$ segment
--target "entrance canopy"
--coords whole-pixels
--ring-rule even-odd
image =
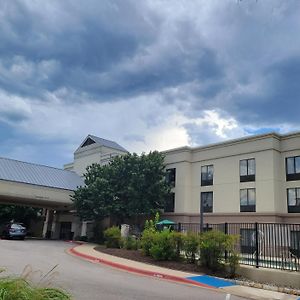
[[[26,205],[58,209],[65,209],[73,204],[70,198],[76,188],[84,184],[83,179],[74,172],[51,167],[4,158],[0,158],[0,202],[7,204],[15,204]]]

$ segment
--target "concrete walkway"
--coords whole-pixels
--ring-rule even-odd
[[[134,261],[102,253],[94,249],[96,245],[92,244],[84,244],[80,245],[77,245],[67,251],[71,254],[94,263],[101,263],[121,270],[138,274],[145,276],[149,276],[182,283],[197,286],[204,288],[218,290],[221,292],[242,297],[249,299],[280,299],[284,300],[291,299],[300,299],[298,296],[289,295],[273,291],[258,289],[250,287],[242,286],[237,285],[230,281],[209,276],[183,272]]]

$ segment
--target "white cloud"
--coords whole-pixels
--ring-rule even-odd
[[[299,62],[291,60],[289,69],[274,63],[298,55],[300,43],[298,30],[300,20],[296,2],[289,4],[283,1],[237,1],[233,0],[223,1],[188,1],[174,0],[171,5],[165,1],[146,0],[141,2],[133,1],[104,1],[99,4],[95,0],[86,5],[75,2],[52,1],[41,6],[38,2],[11,3],[4,5],[0,20],[1,51],[0,66],[0,84],[5,93],[0,88],[0,121],[10,125],[18,133],[19,143],[10,153],[15,156],[34,159],[39,151],[39,145],[25,145],[27,137],[51,146],[60,160],[69,158],[82,139],[89,133],[117,141],[131,151],[163,150],[188,145],[196,146],[243,136],[251,132],[259,131],[260,127],[278,128],[282,133],[297,128],[298,117],[291,119],[291,114],[297,111]],[[285,88],[288,82],[296,84],[279,91],[276,103],[274,93],[281,82]],[[276,81],[272,81],[274,71],[284,74]],[[275,105],[285,107],[271,112]],[[291,93],[290,101],[285,98]]]
[[[19,119],[22,119],[28,117],[31,113],[31,107],[30,102],[28,99],[12,95],[4,92],[0,90],[0,120],[8,124],[14,125]]]
[[[153,95],[150,102],[149,97],[143,96],[124,101],[100,103],[94,102],[87,102],[68,104],[58,98],[47,101],[30,101],[31,113],[29,117],[15,125],[27,133],[45,140],[59,140],[77,146],[86,135],[90,133],[106,138],[114,140],[126,147],[131,151],[135,151],[139,152],[180,146],[188,143],[188,137],[183,126],[183,118],[174,106],[163,104],[159,95]],[[129,141],[125,139],[128,136],[143,136],[145,141]]]
[[[233,117],[221,117],[219,113],[213,110],[206,110],[202,117],[196,118],[188,117],[175,106],[164,102],[159,94],[154,94],[115,102],[98,103],[94,102],[68,104],[57,98],[47,101],[29,101],[31,114],[16,125],[25,132],[42,140],[59,141],[68,145],[68,151],[73,144],[74,150],[84,137],[90,133],[105,138],[115,140],[131,151],[140,152],[154,150],[165,150],[195,143],[187,127],[192,126],[197,129],[197,136],[201,137],[204,132],[206,137],[208,129],[214,139],[220,140],[237,137],[246,134]],[[144,137],[141,139],[126,139],[126,136]],[[205,143],[207,139],[197,139],[198,143]]]

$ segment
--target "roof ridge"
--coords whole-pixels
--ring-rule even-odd
[[[70,172],[76,174],[75,172],[68,170],[63,169],[61,168],[50,166],[37,163],[27,162],[28,161],[23,161],[16,159],[9,158],[0,156],[0,159],[11,160],[9,161],[14,161],[27,164],[29,165],[33,165],[38,166],[50,168],[62,171]]]
[[[94,137],[95,138],[100,139],[111,142],[118,144],[116,141],[111,140],[94,135],[90,134],[88,136],[92,138]]]
[[[272,136],[280,139],[285,137],[289,135],[290,134],[281,134],[275,131],[265,132],[267,133],[253,134],[245,135],[243,136],[238,138],[234,138],[217,142],[213,143],[210,143],[198,146],[188,146],[188,145],[160,151],[164,153],[169,152],[180,150],[187,150],[191,151],[217,147],[224,146],[236,143],[240,143],[251,140],[257,139],[261,139]],[[295,134],[300,133],[300,132],[296,132],[292,133]]]
[[[82,146],[88,138],[89,138],[95,141],[96,144],[100,144],[101,146],[106,146],[115,149],[121,150],[127,152],[128,152],[122,145],[115,141],[108,139],[97,136],[96,135],[88,134],[88,135],[84,140],[79,147],[79,148],[82,147]],[[105,142],[113,145],[101,145],[101,142],[103,143]]]

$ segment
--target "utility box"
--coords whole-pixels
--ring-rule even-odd
[[[125,238],[129,236],[130,225],[126,224],[122,224],[121,227],[121,237]]]

